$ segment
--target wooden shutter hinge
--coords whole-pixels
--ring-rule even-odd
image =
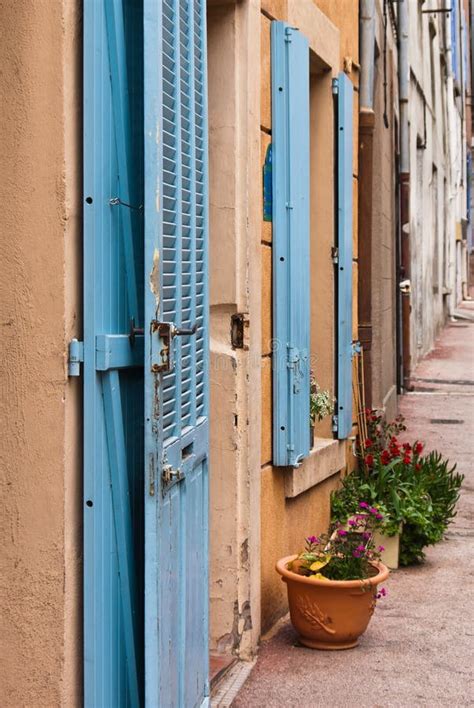
[[[84,346],[83,342],[74,338],[69,342],[68,361],[68,377],[76,377],[80,376],[80,365],[84,360]]]

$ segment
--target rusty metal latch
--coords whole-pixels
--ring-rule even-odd
[[[164,462],[162,470],[162,492],[163,496],[172,486],[184,479],[185,475],[180,469],[174,469],[170,463]]]
[[[174,367],[174,360],[172,343],[174,338],[178,336],[193,336],[197,331],[197,322],[191,328],[181,328],[172,323],[161,322],[154,320],[151,323],[151,329],[152,341],[156,336],[158,339],[158,347],[152,347],[156,352],[155,356],[152,355],[151,370],[154,373],[164,373],[172,371]]]

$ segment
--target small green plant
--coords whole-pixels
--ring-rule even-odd
[[[359,507],[359,512],[349,519],[346,525],[335,524],[331,527],[328,534],[307,537],[305,548],[292,563],[289,569],[302,575],[318,580],[343,580],[366,579],[375,573],[373,563],[379,559],[382,547],[375,548],[373,537],[374,530],[379,526],[383,516],[377,508],[370,506],[367,502],[362,502]]]
[[[438,451],[422,456],[424,445],[417,440],[413,445],[400,442],[396,435],[407,430],[401,415],[393,423],[385,423],[378,411],[366,411],[369,435],[368,439],[358,444],[359,468],[344,478],[341,488],[332,495],[332,519],[341,523],[357,510],[360,498],[368,499],[372,505],[377,505],[384,517],[380,532],[389,536],[397,534],[403,523],[400,547],[400,565],[407,565],[424,560],[423,548],[441,540],[449,524],[453,520],[463,478]]]
[[[328,390],[322,391],[314,376],[313,370],[310,374],[310,423],[314,426],[316,421],[320,421],[325,417],[332,414],[334,409],[334,400],[333,398]]]

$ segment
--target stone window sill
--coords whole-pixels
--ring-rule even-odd
[[[288,468],[285,473],[285,496],[288,498],[293,498],[304,492],[337,473],[345,467],[346,463],[346,446],[345,441],[341,441],[323,438],[315,438],[313,447],[309,455],[298,468]]]

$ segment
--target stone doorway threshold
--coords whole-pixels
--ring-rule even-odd
[[[251,671],[255,664],[255,660],[250,662],[240,661],[235,657],[210,655],[211,708],[230,708],[235,698],[250,674]]]

